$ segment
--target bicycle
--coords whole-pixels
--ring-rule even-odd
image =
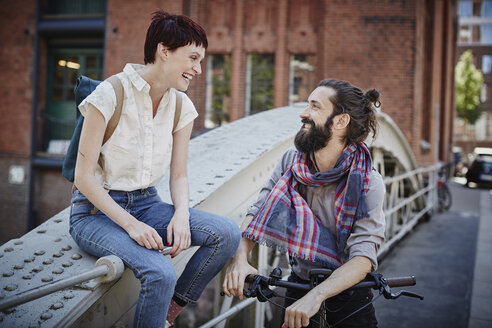
[[[438,205],[438,211],[440,212],[447,211],[451,208],[452,204],[452,197],[451,192],[447,184],[447,177],[446,170],[440,170],[438,173],[437,185]]]
[[[282,280],[282,273],[281,269],[277,267],[270,273],[269,277],[258,275],[248,275],[245,281],[251,284],[249,288],[242,291],[246,297],[255,297],[261,302],[268,302],[275,306],[285,309],[284,307],[270,300],[272,297],[284,297],[269,288],[271,286],[282,287],[288,289],[294,289],[306,291],[310,290],[327,278],[331,274],[331,270],[325,269],[314,269],[310,271],[310,283],[306,284],[293,282]],[[325,300],[322,305],[319,312],[321,314],[319,322],[311,317],[310,321],[322,328],[328,328],[335,327],[342,322],[374,302],[382,295],[387,299],[396,299],[401,296],[414,297],[423,300],[423,296],[402,289],[394,294],[389,287],[395,287],[414,286],[417,279],[413,276],[390,278],[384,278],[381,274],[375,273],[369,273],[365,279],[347,290],[349,291],[364,288],[371,288],[379,291],[379,295],[372,300],[335,323],[331,325],[327,322],[328,310]]]

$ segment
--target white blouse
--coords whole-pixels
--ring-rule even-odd
[[[105,189],[131,191],[157,185],[168,169],[171,159],[173,138],[172,133],[181,129],[194,120],[198,114],[192,102],[186,94],[181,93],[182,101],[182,110],[176,129],[172,131],[176,106],[176,90],[172,88],[164,93],[154,118],[150,93],[150,85],[136,72],[145,66],[137,64],[127,64],[122,72],[116,75],[121,79],[124,90],[124,98],[120,120],[112,136],[101,148],[102,160],[102,167],[98,165],[96,169],[96,177]],[[103,80],[91,94],[80,103],[79,108],[81,114],[85,116],[88,110],[88,105],[91,104],[101,112],[107,125],[115,110],[116,102],[116,97],[113,87],[109,82]]]

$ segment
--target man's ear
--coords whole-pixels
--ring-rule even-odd
[[[164,61],[166,61],[168,57],[168,52],[169,52],[168,48],[161,43],[160,42],[157,46],[156,55]]]
[[[343,129],[347,127],[349,125],[350,121],[350,115],[345,113],[344,114],[340,114],[335,117],[334,123],[334,127],[337,129]]]

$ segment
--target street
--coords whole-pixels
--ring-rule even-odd
[[[471,189],[454,182],[449,182],[453,197],[453,207],[447,212],[434,214],[429,222],[420,223],[411,234],[406,237],[396,248],[381,261],[378,271],[387,277],[394,276],[414,275],[417,279],[417,285],[406,289],[425,296],[425,300],[421,301],[415,298],[401,297],[396,300],[387,300],[381,297],[375,304],[378,319],[380,327],[431,327],[435,328],[444,327],[468,327],[470,315],[477,240],[479,228],[481,203],[492,198],[489,190],[483,189]],[[474,327],[488,326],[492,321],[484,321]],[[488,194],[483,197],[482,193]]]

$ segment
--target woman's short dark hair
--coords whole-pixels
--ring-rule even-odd
[[[377,131],[377,122],[374,107],[380,107],[379,97],[380,93],[374,89],[369,90],[365,94],[358,88],[345,81],[327,79],[320,82],[317,87],[329,87],[335,90],[335,94],[329,98],[334,107],[332,117],[336,115],[345,113],[350,115],[350,120],[345,138],[347,143],[358,143],[363,142],[371,131],[374,137]]]
[[[153,13],[152,20],[147,32],[144,49],[144,60],[145,64],[154,63],[157,46],[161,43],[170,50],[174,50],[180,47],[192,44],[206,48],[208,47],[208,43],[205,31],[201,26],[188,17],[183,15],[171,14],[160,9]]]

